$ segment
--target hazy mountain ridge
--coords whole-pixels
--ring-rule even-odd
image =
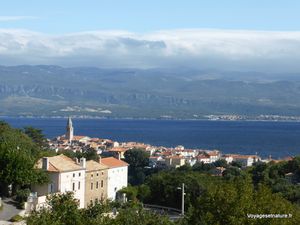
[[[107,69],[76,67],[78,68],[64,68],[57,66],[29,66],[28,65],[9,67],[0,66],[0,93],[1,115],[34,115],[57,116],[69,114],[75,114],[97,116],[107,116],[116,117],[158,117],[167,115],[180,118],[191,118],[195,115],[218,114],[246,114],[253,115],[266,114],[299,115],[300,109],[300,78],[295,74],[283,75],[279,74],[275,75],[251,72],[244,73],[238,72],[201,71],[184,68],[174,69],[150,69],[146,70],[136,69]],[[67,107],[79,107],[83,110],[67,111],[62,111]]]

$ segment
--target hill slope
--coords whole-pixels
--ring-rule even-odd
[[[46,116],[81,115],[119,117],[151,117],[170,116],[178,118],[192,118],[196,115],[217,114],[238,114],[253,115],[266,114],[299,115],[300,109],[300,82],[297,75],[287,75],[283,78],[272,75],[252,72],[244,73],[233,72],[201,71],[186,69],[171,70],[165,69],[151,69],[147,70],[133,69],[68,68],[64,68],[56,66],[29,66],[28,65],[9,67],[0,66],[0,115],[16,116],[21,115]]]

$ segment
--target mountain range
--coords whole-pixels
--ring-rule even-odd
[[[50,65],[22,65],[20,66],[0,66],[0,116],[47,116],[51,117],[58,116],[91,116],[117,118],[202,118],[206,115],[222,115],[226,114],[253,115],[267,114],[286,115],[300,115],[300,74],[271,74],[252,71],[243,72],[235,71],[200,70],[185,68],[174,68],[136,69],[120,68],[116,69],[106,68],[78,67],[67,68]]]

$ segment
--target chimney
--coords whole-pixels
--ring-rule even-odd
[[[86,158],[80,158],[80,166],[84,168],[86,168]]]
[[[43,157],[42,160],[42,169],[44,170],[48,170],[49,168],[49,158],[47,157]]]
[[[121,154],[122,153],[118,152],[118,160],[121,160]]]
[[[99,161],[97,161],[101,164],[102,159],[100,155],[99,157]]]
[[[74,159],[77,165],[78,163],[79,165],[79,161],[77,157],[74,158]]]

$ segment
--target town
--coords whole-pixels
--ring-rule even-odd
[[[158,168],[162,169],[169,168],[178,168],[185,165],[193,166],[197,163],[204,164],[209,164],[217,162],[219,160],[224,160],[229,164],[234,162],[240,164],[242,168],[248,167],[259,161],[263,162],[276,161],[270,158],[266,159],[262,159],[257,155],[223,154],[218,150],[190,149],[185,149],[183,145],[172,148],[152,146],[148,144],[133,142],[128,142],[120,143],[109,139],[93,138],[86,136],[78,136],[74,135],[74,126],[70,116],[67,121],[66,129],[66,133],[49,141],[50,149],[56,152],[83,152],[89,150],[95,151],[100,157],[98,161],[90,160],[83,158],[79,160],[70,158],[62,154],[51,157],[45,157],[40,160],[37,167],[48,172],[51,180],[48,184],[41,186],[33,186],[31,194],[25,208],[29,212],[44,207],[46,203],[46,198],[48,194],[59,192],[63,193],[69,191],[74,192],[74,197],[79,200],[79,207],[82,208],[86,207],[90,204],[105,199],[126,201],[126,196],[118,194],[120,190],[128,185],[128,164],[124,161],[124,156],[125,152],[131,149],[139,149],[148,153],[149,159],[149,168]],[[226,169],[221,166],[217,166],[213,171],[212,175],[221,176]],[[290,160],[289,157],[283,160]]]
[[[95,137],[81,136],[75,135],[76,126],[70,116],[66,122],[65,133],[50,140],[45,138],[41,130],[31,127],[26,127],[21,130],[13,128],[5,122],[0,122],[0,133],[3,139],[1,146],[0,157],[2,161],[1,168],[2,172],[0,185],[3,198],[0,202],[0,215],[2,220],[19,221],[25,221],[29,224],[36,224],[36,221],[44,221],[42,217],[48,213],[55,214],[65,204],[73,204],[73,212],[83,212],[88,216],[92,209],[95,214],[113,220],[127,214],[126,210],[134,210],[140,206],[142,210],[140,216],[147,215],[149,218],[163,214],[169,222],[182,219],[189,220],[192,218],[185,215],[185,206],[192,204],[197,205],[201,199],[206,198],[204,193],[214,193],[215,188],[223,191],[227,190],[239,193],[240,186],[253,188],[253,192],[246,194],[255,199],[256,193],[260,193],[260,189],[255,191],[255,185],[264,182],[268,182],[274,193],[278,192],[278,182],[283,182],[279,191],[291,202],[298,202],[298,196],[293,194],[299,186],[298,171],[298,157],[290,157],[278,160],[270,158],[262,159],[259,155],[225,154],[216,149],[187,149],[181,145],[175,147],[155,146],[148,144],[136,142],[123,142]],[[217,201],[204,200],[205,205],[217,204]],[[12,172],[16,175],[8,177],[5,175]],[[17,204],[15,210],[11,210],[12,204]],[[228,184],[237,185],[229,188]],[[11,163],[17,166],[11,168]],[[247,182],[241,185],[239,181]],[[31,161],[32,165],[25,162]],[[255,200],[252,204],[257,204]]]

